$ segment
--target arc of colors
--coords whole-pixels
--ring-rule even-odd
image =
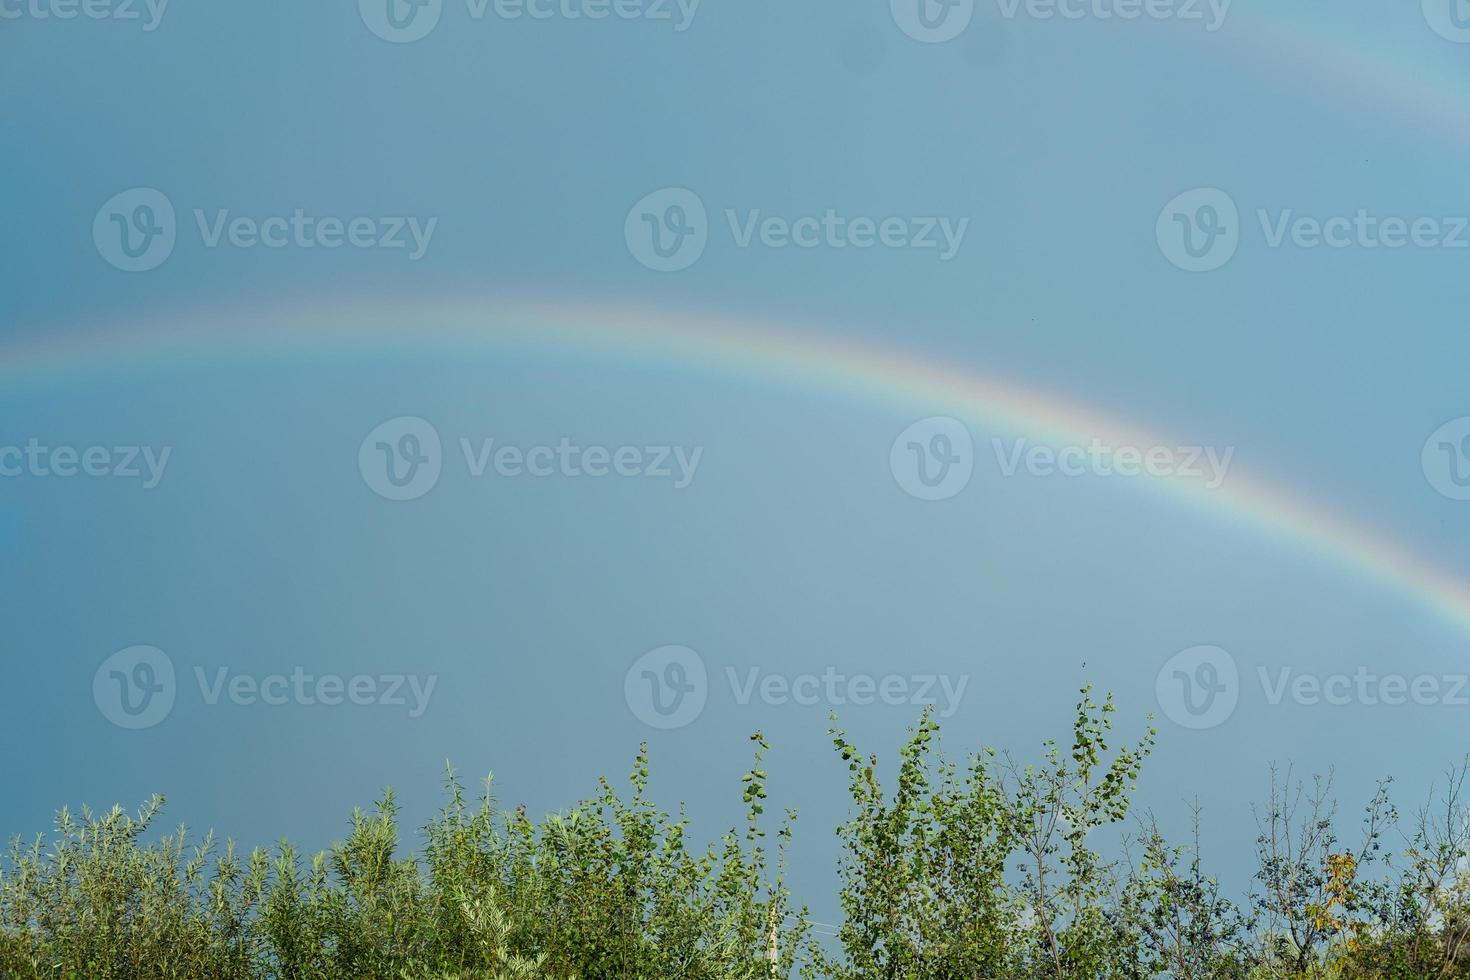
[[[1274,75],[1285,76],[1294,84],[1316,88],[1320,96],[1331,96],[1343,112],[1360,112],[1367,107],[1396,124],[1416,124],[1436,140],[1466,146],[1470,109],[1470,78],[1465,73],[1464,48],[1440,37],[1431,29],[1417,1],[1384,9],[1392,16],[1407,18],[1401,30],[1417,40],[1413,46],[1384,44],[1384,37],[1370,32],[1348,33],[1338,11],[1313,11],[1288,5],[1265,5],[1257,9],[1234,8],[1220,34],[1227,51],[1232,37],[1238,36],[1255,51],[1241,52],[1243,61],[1275,65]]]
[[[776,329],[750,320],[544,303],[470,301],[420,304],[377,304],[363,309],[333,305],[274,313],[209,317],[168,327],[144,326],[0,347],[0,384],[12,388],[115,375],[120,368],[158,371],[202,361],[317,355],[336,358],[355,350],[519,349],[554,355],[589,356],[780,384],[799,390],[822,389],[924,415],[947,415],[995,424],[1052,445],[1086,445],[1095,439],[1108,447],[1176,447],[1179,443],[1053,394],[895,348],[798,329]],[[1210,490],[1203,475],[1142,476],[1138,481],[1348,567],[1366,578],[1432,608],[1460,628],[1470,633],[1470,583],[1379,531],[1331,510],[1324,502],[1246,471],[1237,461],[1222,485]]]

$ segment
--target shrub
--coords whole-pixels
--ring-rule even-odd
[[[522,808],[501,816],[494,811],[490,779],[473,805],[451,771],[446,806],[428,826],[422,856],[399,857],[398,807],[389,792],[372,813],[354,812],[347,840],[306,861],[285,841],[271,855],[258,849],[242,862],[229,844],[218,855],[211,837],[190,848],[185,828],[153,844],[142,840],[164,802],[155,798],[133,818],[116,809],[98,818],[85,810],[79,820],[62,810],[51,847],[15,843],[0,873],[0,974],[5,977],[107,980],[149,977],[234,980],[248,977],[326,980],[466,978],[584,980],[666,977],[764,980],[789,975],[808,940],[804,910],[792,910],[779,865],[791,832],[790,815],[780,830],[773,869],[760,819],[765,801],[764,740],[757,734],[756,766],[744,778],[747,824],[704,852],[691,852],[685,840],[686,821],[663,812],[647,799],[648,759],[645,746],[637,756],[626,800],[604,780],[595,796],[536,824]]]
[[[784,880],[795,815],[787,810],[771,845],[765,834],[765,739],[753,735],[755,763],[743,778],[744,823],[702,851],[689,847],[685,813],[669,814],[648,800],[648,748],[640,748],[623,794],[603,780],[589,799],[536,822],[523,809],[496,811],[490,778],[473,799],[450,770],[444,806],[425,828],[420,851],[402,854],[396,800],[387,792],[371,812],[354,811],[345,841],[307,858],[286,841],[244,856],[209,835],[192,844],[186,828],[155,838],[160,797],[134,814],[60,811],[52,837],[14,843],[0,866],[0,979],[25,980],[688,980],[944,980],[1412,980],[1470,977],[1470,808],[1464,801],[1467,766],[1451,771],[1442,791],[1403,828],[1383,782],[1367,803],[1356,844],[1341,842],[1330,777],[1304,783],[1274,771],[1258,823],[1256,884],[1246,903],[1231,902],[1204,866],[1198,807],[1188,844],[1167,841],[1151,814],[1131,815],[1131,794],[1157,734],[1148,727],[1134,744],[1112,745],[1113,702],[1081,689],[1068,749],[1050,741],[1032,765],[986,750],[954,763],[940,753],[938,726],[926,711],[900,750],[891,787],[884,789],[877,757],[864,755],[834,723],[830,737],[848,769],[851,812],[840,827],[839,896],[844,919],[830,948],[819,946]],[[1385,843],[1397,837],[1405,844],[1396,856]]]

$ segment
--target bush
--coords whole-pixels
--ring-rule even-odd
[[[745,776],[746,826],[703,853],[687,849],[684,822],[647,801],[647,748],[638,754],[626,800],[604,781],[594,797],[536,824],[522,810],[496,815],[487,779],[484,794],[472,804],[451,771],[445,808],[426,828],[427,844],[418,859],[400,858],[396,801],[387,793],[373,814],[354,812],[347,840],[305,862],[285,841],[271,855],[258,849],[242,862],[229,844],[218,854],[211,837],[190,848],[184,828],[158,843],[141,842],[163,803],[156,798],[132,818],[117,808],[102,816],[60,814],[52,847],[14,845],[0,876],[0,972],[4,977],[125,980],[147,977],[235,980],[246,977],[357,980],[364,978],[543,978],[593,980],[653,977],[768,979],[789,974],[807,935],[804,911],[791,909],[778,866],[791,824],[781,826],[774,879],[761,827],[765,776],[758,763],[765,745],[758,734],[757,767]]]
[[[1048,741],[1039,762],[1027,765],[987,750],[956,764],[942,757],[937,723],[925,712],[901,749],[891,791],[882,787],[877,757],[863,755],[834,724],[830,737],[848,769],[852,811],[839,829],[841,926],[829,948],[814,941],[805,908],[794,905],[783,873],[795,816],[788,810],[771,847],[764,831],[766,740],[754,734],[755,764],[742,780],[746,822],[703,851],[690,849],[685,815],[670,815],[648,800],[648,749],[640,749],[623,795],[604,780],[590,799],[536,822],[521,808],[497,813],[490,780],[473,800],[450,770],[445,805],[428,824],[420,853],[402,856],[395,799],[388,792],[371,813],[354,812],[346,840],[308,859],[287,842],[242,856],[209,835],[192,844],[186,829],[153,840],[161,797],[135,814],[60,811],[51,840],[15,841],[0,868],[0,976],[9,980],[377,980],[782,980],[789,977],[880,980],[1334,980],[1470,978],[1470,809],[1463,801],[1467,767],[1451,771],[1440,795],[1403,828],[1383,782],[1367,803],[1356,844],[1341,844],[1330,776],[1304,783],[1273,771],[1267,803],[1259,809],[1256,884],[1242,905],[1229,900],[1204,868],[1197,808],[1190,842],[1169,842],[1151,815],[1130,815],[1131,794],[1157,734],[1148,727],[1134,744],[1112,745],[1113,703],[1082,689],[1068,749]],[[1399,856],[1384,848],[1392,828],[1406,843]]]

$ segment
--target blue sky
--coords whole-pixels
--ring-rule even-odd
[[[0,479],[6,690],[0,732],[11,745],[0,827],[29,834],[64,802],[110,805],[168,792],[173,816],[258,843],[288,830],[319,846],[340,833],[347,810],[392,783],[421,821],[447,757],[468,774],[494,770],[505,802],[560,807],[626,765],[646,737],[663,797],[688,800],[711,836],[739,813],[735,787],[752,729],[771,737],[771,798],[803,810],[794,868],[816,911],[825,908],[842,775],[823,734],[832,707],[858,742],[890,754],[918,709],[910,703],[742,703],[735,677],[857,676],[965,679],[945,740],[957,752],[988,743],[1025,752],[1061,730],[1083,680],[1117,692],[1126,733],[1159,715],[1160,745],[1139,796],[1176,827],[1197,793],[1222,866],[1238,866],[1255,834],[1245,802],[1264,793],[1269,760],[1337,771],[1349,810],[1379,774],[1395,774],[1407,805],[1457,756],[1466,711],[1448,691],[1466,668],[1466,629],[1327,555],[1109,476],[1003,475],[990,440],[1045,439],[1022,424],[969,418],[974,475],[948,500],[917,499],[889,463],[895,437],[922,418],[953,414],[915,392],[900,405],[846,386],[618,357],[549,342],[532,352],[457,345],[427,315],[390,349],[343,333],[307,354],[259,325],[275,310],[432,307],[444,297],[514,298],[734,321],[873,345],[1068,399],[1193,447],[1234,447],[1234,461],[1464,577],[1469,504],[1438,491],[1420,457],[1431,432],[1470,413],[1463,314],[1470,250],[1454,245],[1456,217],[1470,214],[1461,168],[1470,48],[1436,32],[1440,13],[1351,2],[1280,12],[1261,0],[1235,0],[1220,24],[1172,18],[1048,18],[979,0],[964,32],[939,44],[909,37],[886,2],[710,0],[670,17],[511,19],[447,0],[428,35],[403,44],[377,37],[357,4],[166,5],[157,21],[47,17],[10,0],[0,30],[6,233],[0,251],[0,367],[0,446],[171,448],[161,480],[23,474]],[[636,448],[647,470],[661,447],[703,450],[693,479],[470,473],[460,439],[475,446]],[[967,224],[958,248],[777,246],[739,229],[831,213],[845,221]],[[150,728],[116,726],[92,694],[103,661],[139,644],[163,651],[177,674],[174,707]],[[442,441],[438,482],[421,498],[385,500],[358,465],[369,432],[398,418],[424,419]],[[1166,203],[1198,188],[1219,188],[1238,211],[1233,257],[1210,272],[1178,269],[1156,230]],[[651,727],[624,691],[634,662],[668,644],[695,650],[707,671],[702,712],[680,728]],[[1237,708],[1212,728],[1170,720],[1155,685],[1171,656],[1210,644],[1238,667]],[[646,268],[625,234],[640,199],[684,187],[705,210],[703,254],[678,272]],[[1369,673],[1444,681],[1434,702],[1270,700],[1260,670],[1321,678]],[[1359,215],[1435,223],[1424,245],[1271,246],[1271,227]],[[156,190],[175,212],[173,251],[147,272],[118,269],[92,234],[140,219],[134,188]],[[264,704],[252,686],[295,671],[375,681],[368,704]],[[87,350],[87,334],[129,347],[143,352],[114,369],[29,371],[21,349]],[[392,677],[438,678],[424,710],[380,702]],[[313,230],[276,248],[243,244],[299,212]],[[322,246],[322,220],[362,224],[363,245]]]

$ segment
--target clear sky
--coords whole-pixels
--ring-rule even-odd
[[[0,719],[3,833],[40,831],[61,803],[134,803],[164,791],[173,817],[259,843],[288,832],[317,847],[341,833],[348,810],[393,784],[412,824],[427,816],[446,757],[468,775],[494,770],[503,802],[553,809],[621,773],[647,738],[660,798],[688,801],[708,837],[736,818],[749,731],[767,731],[772,801],[801,809],[793,867],[819,918],[833,914],[831,865],[844,775],[823,732],[833,709],[856,741],[890,757],[923,699],[938,700],[950,750],[992,745],[1025,753],[1064,729],[1081,682],[1117,692],[1123,734],[1162,729],[1139,799],[1176,828],[1197,794],[1214,858],[1237,887],[1272,760],[1312,773],[1334,766],[1348,812],[1388,773],[1409,809],[1465,750],[1470,720],[1470,564],[1470,385],[1470,202],[1463,165],[1470,110],[1470,12],[1434,3],[1187,3],[846,0],[586,0],[294,3],[0,0],[0,116],[5,234],[0,239]],[[1157,448],[1155,477],[1118,475]]]

